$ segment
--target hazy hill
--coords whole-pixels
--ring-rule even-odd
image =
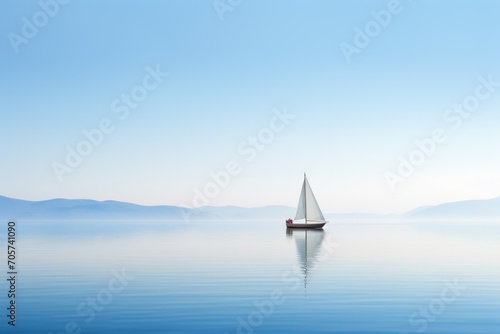
[[[4,219],[22,219],[35,220],[39,219],[44,220],[48,219],[55,220],[75,220],[98,219],[150,219],[162,217],[164,219],[177,219],[184,212],[190,210],[171,206],[153,206],[149,207],[128,203],[113,201],[76,200],[60,199],[55,199],[43,201],[27,201],[0,196],[0,218]]]
[[[0,196],[0,220],[81,220],[159,220],[163,221],[178,220],[191,221],[214,220],[283,220],[294,217],[295,208],[284,206],[272,206],[253,208],[245,208],[233,206],[213,207],[204,207],[192,209],[173,206],[145,206],[129,203],[114,201],[54,199],[43,201],[28,201]],[[332,220],[463,220],[500,220],[500,198],[495,199],[462,201],[418,208],[403,215],[342,214],[325,214],[326,218]]]
[[[500,219],[500,198],[494,198],[496,199],[480,200],[471,200],[447,203],[434,206],[419,208],[410,212],[405,215],[405,218],[423,220],[469,220],[473,219],[482,220],[496,220]]]
[[[171,206],[143,206],[124,202],[110,201],[55,199],[43,201],[28,201],[0,196],[0,219],[5,220],[13,219],[18,220],[136,220],[222,220],[283,219],[294,215],[295,208],[283,206],[272,206],[256,208],[244,208],[232,206],[218,207],[203,207],[194,209]]]

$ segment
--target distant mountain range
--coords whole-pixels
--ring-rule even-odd
[[[211,220],[245,220],[278,219],[282,220],[292,216],[296,209],[284,206],[271,206],[255,208],[244,208],[232,206],[216,207],[186,208],[174,206],[144,206],[125,202],[66,199],[54,199],[42,201],[28,201],[0,196],[0,220],[80,220],[159,220],[172,221],[184,220],[188,221]]]
[[[471,200],[447,203],[438,205],[418,208],[404,215],[405,218],[421,220],[475,220],[500,220],[500,197],[498,198],[483,200]]]
[[[61,221],[88,220],[150,220],[173,221],[235,220],[283,220],[294,216],[295,208],[284,206],[271,206],[252,208],[246,208],[233,206],[213,207],[187,208],[172,206],[143,206],[126,202],[64,199],[56,199],[41,201],[28,201],[0,196],[0,219],[4,221],[9,219],[20,220],[57,220]],[[407,213],[398,215],[356,214],[325,214],[326,218],[333,221],[338,220],[356,220],[360,221],[373,220],[494,220],[500,221],[500,198],[485,200],[473,200],[456,202],[418,208]]]

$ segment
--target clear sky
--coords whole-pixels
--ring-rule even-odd
[[[55,5],[55,0],[27,1],[8,0],[0,14],[1,45],[0,195],[31,200],[70,198],[112,199],[148,205],[165,204],[191,206],[199,204],[251,206],[296,205],[304,172],[308,173],[309,181],[324,212],[400,213],[419,206],[451,201],[500,196],[500,88],[484,81],[500,81],[499,1],[402,1],[396,6],[392,1],[228,0],[71,1]],[[408,159],[418,148],[414,141],[432,138],[433,129],[441,129],[446,138],[410,173],[390,187],[386,174],[397,175],[401,157]],[[97,128],[109,119],[103,138],[96,136],[88,154],[73,168],[66,163],[67,149],[89,150],[83,131]],[[233,175],[217,189],[210,185],[211,173],[226,170],[228,162]],[[467,118],[446,112],[466,100],[474,105]],[[133,107],[120,99],[134,92],[140,99]],[[286,121],[275,120],[277,110],[293,115]],[[149,72],[169,72],[156,81]],[[346,44],[357,52],[346,55]],[[479,89],[481,100],[473,98]]]

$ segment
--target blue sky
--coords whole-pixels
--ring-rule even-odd
[[[37,34],[13,48],[12,34],[23,37],[23,17],[32,22],[47,1],[7,1],[0,15],[2,61],[0,145],[0,194],[23,199],[73,198],[112,199],[149,205],[162,204],[193,206],[197,188],[203,194],[213,172],[224,170],[229,161],[236,161],[241,169],[213,196],[205,196],[209,205],[259,206],[277,204],[296,206],[304,170],[324,211],[398,213],[420,206],[452,201],[500,196],[499,155],[500,88],[482,102],[457,130],[443,119],[444,111],[474,94],[480,77],[500,80],[500,45],[496,41],[500,28],[497,16],[500,6],[496,1],[400,1],[399,11],[348,63],[339,46],[342,42],[354,45],[356,26],[362,30],[374,20],[372,11],[388,10],[390,1],[242,1],[220,18],[212,1],[72,1],[58,6],[57,12],[38,28]],[[444,128],[447,138],[412,174],[392,189],[386,179],[387,172],[396,173],[400,156],[407,157],[417,149],[414,141],[429,138],[434,128]],[[95,129],[104,118],[112,120],[114,127],[79,165],[59,179],[54,171],[54,162],[64,163],[68,146],[74,149],[85,138],[81,131]],[[123,121],[112,110],[112,103],[141,84],[149,68],[170,73]],[[237,149],[270,125],[275,109],[284,110],[296,116],[250,161]]]

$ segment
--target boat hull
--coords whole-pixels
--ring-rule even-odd
[[[290,223],[286,223],[287,228],[291,228],[310,229],[320,229],[328,222],[324,222],[320,223],[312,223],[304,224]]]

